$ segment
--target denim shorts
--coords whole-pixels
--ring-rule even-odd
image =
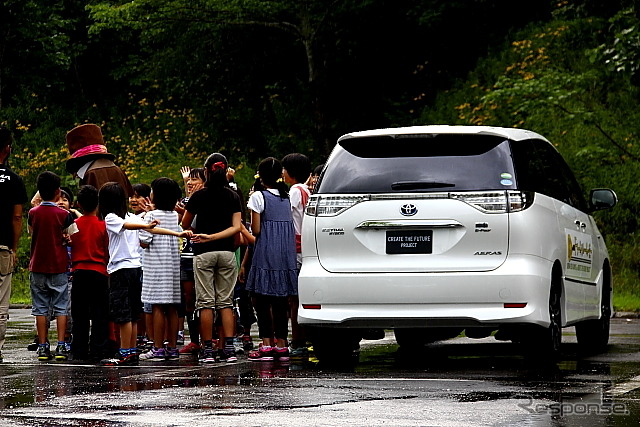
[[[68,284],[68,278],[66,273],[53,274],[30,272],[30,286],[32,302],[32,315],[37,316],[47,316],[51,313],[55,316],[62,316],[68,314],[69,297]]]

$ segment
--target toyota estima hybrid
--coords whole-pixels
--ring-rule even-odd
[[[575,326],[578,343],[589,351],[600,351],[607,345],[612,304],[612,278],[610,262],[604,240],[590,212],[615,206],[616,194],[610,189],[593,189],[587,201],[569,167],[548,139],[533,132],[519,129],[467,126],[422,126],[357,132],[341,136],[328,160],[306,210],[302,234],[303,263],[299,278],[299,322],[308,330],[318,359],[335,360],[353,353],[362,338],[384,337],[384,329],[393,329],[400,348],[408,348],[459,335],[464,330],[467,337],[480,338],[489,336],[522,344],[525,351],[552,357],[558,356],[563,327]]]

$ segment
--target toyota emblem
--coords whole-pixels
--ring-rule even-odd
[[[417,208],[415,205],[411,204],[403,204],[400,209],[400,213],[405,216],[412,216],[416,214],[417,212]]]

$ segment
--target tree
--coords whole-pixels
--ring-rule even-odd
[[[323,103],[322,93],[325,59],[322,54],[326,52],[320,45],[322,38],[328,33],[335,34],[335,15],[342,13],[356,13],[371,2],[353,2],[345,0],[319,1],[282,0],[278,1],[195,1],[178,0],[159,2],[152,0],[137,0],[132,2],[100,3],[88,6],[94,21],[91,31],[96,33],[109,29],[130,29],[138,32],[143,44],[150,47],[187,33],[187,38],[196,51],[198,42],[210,43],[219,51],[225,43],[224,36],[238,36],[237,29],[253,28],[256,34],[261,34],[271,40],[283,40],[278,37],[284,35],[291,43],[289,52],[305,62],[306,75],[305,79],[313,112],[317,139],[327,150],[332,143]],[[281,56],[276,45],[272,52],[277,56]],[[275,35],[261,30],[279,33]],[[289,64],[297,62],[289,59]]]
[[[0,109],[9,106],[9,101],[18,96],[31,95],[36,89],[48,92],[59,90],[64,84],[64,79],[70,67],[73,51],[67,31],[71,22],[65,15],[65,6],[68,2],[61,0],[42,3],[34,0],[8,0],[0,3]]]

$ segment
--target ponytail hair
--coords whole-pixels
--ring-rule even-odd
[[[261,181],[265,187],[278,189],[281,198],[288,198],[288,187],[282,179],[282,165],[278,160],[273,157],[269,157],[263,160],[262,160],[258,167],[258,173]]]
[[[219,153],[212,153],[206,160],[204,166],[205,174],[206,178],[205,187],[216,189],[229,186],[228,181],[226,176],[228,167],[228,163],[226,157]]]

